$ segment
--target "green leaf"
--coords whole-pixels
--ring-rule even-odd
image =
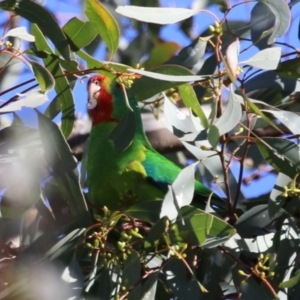
[[[75,217],[82,214],[88,210],[79,184],[79,179],[75,173],[77,165],[68,145],[57,125],[41,114],[38,113],[39,126],[41,134],[41,138],[45,154],[45,159],[49,167],[51,167],[53,175],[58,184],[60,190],[71,211],[71,214]]]
[[[194,73],[197,73],[202,68],[206,61],[209,62],[209,59],[205,59],[204,56],[207,45],[207,41],[203,41],[200,39],[195,39],[191,44],[185,47],[179,51],[178,55],[175,56],[169,60],[166,64],[171,65],[179,65],[185,67],[189,69]],[[199,62],[201,62],[200,64],[199,66]],[[206,74],[208,73],[203,73]]]
[[[147,221],[151,223],[155,223],[161,218],[159,217],[162,203],[162,201],[143,201],[132,206],[124,212],[124,214],[141,220]]]
[[[164,102],[163,107],[164,113],[167,123],[169,130],[179,137],[181,137],[185,133],[196,133],[198,136],[198,131],[192,117],[184,113],[168,98],[164,95],[164,99],[163,97]]]
[[[208,238],[214,237],[220,239],[222,239],[220,243],[224,242],[224,238],[228,238],[235,233],[235,229],[224,221],[212,215],[194,207],[190,206],[184,206],[181,211],[182,215],[182,219],[179,219],[175,224],[174,229],[170,233],[170,237],[173,242],[175,241],[181,243],[188,243],[192,245],[202,246]]]
[[[296,275],[290,278],[290,279],[279,284],[279,288],[291,288],[295,286],[295,285],[299,283],[300,279],[300,270],[297,270],[295,274]]]
[[[27,32],[25,27],[17,27],[8,31],[2,38],[3,39],[9,36],[12,37],[21,38],[19,39],[25,40],[30,42],[34,42],[35,38],[35,37]]]
[[[80,264],[74,256],[69,264],[64,270],[61,276],[62,280],[68,284],[69,291],[68,295],[69,299],[71,298],[75,299],[81,297],[84,281],[84,277]]]
[[[166,81],[178,82],[182,83],[186,82],[202,80],[206,78],[205,77],[201,75],[202,76],[194,75],[186,75],[190,72],[184,72],[183,69],[185,68],[178,66],[165,65],[156,69],[152,72],[138,69],[128,69],[128,71],[148,77],[155,79]]]
[[[159,272],[157,271],[158,272],[154,272],[147,277],[144,282],[142,286],[142,293],[140,293],[144,296],[140,299],[143,300],[155,300],[156,298],[157,285],[158,281]]]
[[[60,111],[62,111],[62,120],[61,129],[65,137],[68,137],[72,130],[75,118],[75,109],[73,97],[71,89],[70,84],[64,74],[56,55],[52,54],[51,48],[49,46],[45,38],[39,29],[35,24],[32,24],[32,32],[36,39],[35,44],[38,51],[45,51],[51,54],[43,59],[45,65],[55,78],[55,90],[57,94],[58,99],[55,101],[59,101],[60,107]]]
[[[300,78],[300,58],[297,57],[292,59],[286,60],[280,63],[277,70],[275,71],[279,74],[285,77],[293,79],[297,79]]]
[[[188,205],[192,202],[194,194],[195,176],[195,168],[198,163],[198,161],[182,169],[172,184],[163,201],[161,210],[160,217],[166,216],[172,221],[177,218],[178,213],[181,207]]]
[[[70,40],[71,48],[72,46],[72,51],[76,52],[82,48],[83,48],[88,45],[93,41],[97,34],[97,31],[92,23],[88,21],[86,22],[81,21],[76,17],[74,17],[68,21],[64,26],[63,28],[62,28],[64,32]]]
[[[260,0],[261,3],[263,3],[268,6],[274,15],[275,15],[276,19],[275,25],[272,33],[268,41],[268,44],[271,44],[275,42],[275,38],[281,36],[286,33],[290,25],[291,17],[291,13],[288,4],[283,0]]]
[[[216,148],[219,142],[220,136],[219,130],[215,125],[211,125],[209,128],[208,134],[208,138],[207,136],[209,142],[213,148]]]
[[[144,100],[153,96],[153,95],[184,83],[186,81],[194,81],[194,77],[190,71],[186,68],[174,65],[164,65],[150,72],[132,69],[128,69],[129,72],[136,72],[139,74],[147,76],[138,80],[136,79],[132,87],[129,91],[131,95],[132,94],[139,100]],[[201,76],[202,80],[204,78]]]
[[[7,0],[0,2],[0,7],[1,9],[10,11],[14,13],[23,17],[32,23],[35,23],[47,37],[49,37],[60,53],[66,60],[70,60],[70,51],[67,39],[58,24],[50,13],[46,9],[34,2],[29,0],[20,0],[22,1],[14,0]]]
[[[284,191],[284,187],[285,187],[291,182],[291,178],[286,175],[282,173],[279,173],[274,187],[271,192],[269,201],[268,202],[268,210],[270,218],[274,218],[275,216],[280,210],[284,204],[286,202],[287,198],[283,196]]]
[[[3,50],[3,51],[0,52],[0,68],[2,69],[7,67],[11,65],[13,65],[19,63],[23,63],[23,61],[18,57],[11,52]]]
[[[216,122],[210,129],[208,134],[208,138],[211,143],[212,147],[216,147],[218,141],[221,136],[227,133],[235,127],[241,119],[242,115],[242,111],[241,104],[239,98],[238,94],[237,96],[231,89],[229,96],[228,103],[224,111],[221,116]],[[218,133],[219,137],[217,139],[216,133]]]
[[[117,153],[121,153],[127,149],[129,147],[133,140],[136,131],[136,127],[135,114],[134,112],[128,109],[125,115],[111,132],[109,135],[109,140],[110,140],[114,143],[115,149]]]
[[[53,77],[49,71],[44,67],[40,64],[35,61],[31,60],[29,60],[33,70],[35,76],[37,80],[42,91],[47,91],[53,89],[55,84],[55,81]]]
[[[147,69],[151,69],[156,68],[160,66],[168,60],[171,59],[180,48],[180,44],[173,42],[159,42],[151,51],[149,57],[143,64],[143,67]]]
[[[241,94],[241,96],[237,95],[236,94],[235,99],[240,99],[240,104],[243,98],[244,101],[248,106],[256,115],[261,116],[264,121],[265,121],[270,125],[275,128],[280,132],[282,132],[281,131],[274,122],[263,113],[261,111],[241,90],[240,87],[237,86],[235,82],[235,79],[231,73],[231,72],[223,56],[221,55],[225,66],[227,71],[228,71],[228,75],[230,79],[239,93]]]
[[[19,96],[20,98],[16,101],[12,102],[5,106],[1,108],[0,109],[0,113],[12,112],[17,110],[21,110],[23,106],[24,107],[27,107],[34,108],[39,106],[43,104],[48,101],[48,99],[47,94],[39,90],[33,90],[25,94],[20,94]]]
[[[98,60],[91,56],[89,54],[82,50],[79,50],[76,54],[81,58],[86,61],[87,64],[89,69],[95,69],[96,72],[99,68],[100,70],[102,69],[104,65]]]
[[[167,217],[163,217],[157,221],[151,228],[146,237],[144,243],[144,247],[146,251],[153,251],[158,244],[160,239],[166,231],[168,229],[167,227],[169,222]]]
[[[265,109],[261,111],[263,111],[269,113],[270,113],[276,118],[289,129],[292,133],[296,135],[300,134],[300,128],[298,125],[300,121],[300,116],[296,113],[291,111],[277,110],[269,110]]]
[[[258,149],[259,149],[262,155],[266,160],[269,163],[278,171],[287,175],[291,178],[293,178],[299,173],[300,169],[300,162],[299,147],[291,141],[281,138],[263,138],[264,143],[260,141],[257,142]]]
[[[183,262],[184,261],[174,258],[167,263],[163,270],[168,287],[172,291],[173,297],[157,298],[155,299],[168,299],[172,298],[179,299],[201,299],[201,289],[206,289],[201,286],[199,281],[196,279],[194,274],[187,273],[186,267]]]
[[[45,253],[44,258],[46,258],[50,260],[54,260],[64,253],[67,252],[74,250],[74,246],[75,247],[78,240],[82,235],[85,231],[85,228],[80,228],[72,231],[62,238]]]
[[[281,55],[281,48],[277,47],[274,47],[270,48],[264,49],[245,61],[240,62],[239,64],[244,64],[261,69],[270,70],[274,70],[277,68],[280,61]]]
[[[117,6],[116,12],[124,16],[138,20],[144,22],[159,24],[165,25],[166,24],[171,24],[179,22],[189,18],[193,16],[199,12],[191,9],[181,8],[155,7],[142,7],[136,6],[130,5],[132,6]]]
[[[258,235],[267,234],[268,232],[264,230],[261,230],[264,228],[272,222],[272,220],[269,216],[268,211],[268,205],[257,205],[246,212],[238,219],[235,225],[235,227],[239,235],[243,238],[252,238]],[[277,214],[278,217],[282,213],[282,211]]]
[[[98,0],[86,0],[86,8],[85,12],[87,16],[92,24],[104,41],[110,53],[110,57],[112,57],[116,51],[118,47],[120,35],[120,31],[117,23],[113,17]]]
[[[226,61],[231,74],[235,78],[239,77],[238,76],[238,65],[239,63],[238,58],[240,51],[240,44],[239,40],[236,40],[230,44],[226,50]]]
[[[196,94],[192,86],[191,85],[186,83],[187,84],[182,84],[177,87],[182,100],[186,106],[187,107],[192,109],[200,119],[202,125],[205,129],[209,127],[209,123],[207,118],[199,102],[198,101]]]
[[[132,249],[131,248],[130,253],[124,263],[124,267],[122,277],[123,278],[122,285],[123,286],[127,289],[134,287],[130,292],[129,300],[130,299],[140,299],[141,289],[140,275],[141,273],[142,268],[141,267],[141,263],[139,253]],[[137,293],[140,297],[134,297]]]

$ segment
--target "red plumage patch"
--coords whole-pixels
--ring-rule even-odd
[[[89,84],[93,81],[98,81],[101,88],[98,95],[97,99],[97,105],[92,109],[90,109],[90,114],[93,120],[93,125],[95,125],[102,122],[116,122],[116,120],[112,118],[113,108],[113,96],[112,94],[108,92],[107,87],[105,80],[108,78],[102,75],[96,75],[89,80]]]

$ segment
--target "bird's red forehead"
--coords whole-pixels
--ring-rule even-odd
[[[105,80],[105,76],[98,74],[100,75],[96,75],[94,76],[89,79],[88,84],[92,82],[97,80],[101,83],[103,83]]]

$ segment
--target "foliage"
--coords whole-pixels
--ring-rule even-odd
[[[0,170],[2,195],[0,208],[1,270],[0,299],[244,299],[298,299],[300,291],[299,276],[299,145],[300,123],[298,98],[299,54],[296,45],[278,41],[280,37],[291,36],[293,41],[297,40],[291,28],[291,11],[299,7],[298,1],[262,0],[252,3],[237,1],[230,7],[230,1],[210,1],[218,4],[218,12],[211,6],[200,9],[160,7],[156,1],[130,0],[130,6],[116,6],[114,0],[102,4],[96,0],[86,0],[85,8],[86,22],[74,16],[62,28],[46,8],[30,0],[5,0],[0,2],[0,10],[10,13],[11,21],[19,16],[28,22],[28,30],[21,26],[5,30],[0,49],[1,78],[4,82],[10,69],[20,64],[33,73],[33,78],[2,90],[1,97],[8,97],[0,107],[0,113],[14,120],[1,119]],[[122,212],[93,207],[89,210],[85,199],[84,170],[85,162],[75,160],[66,140],[70,135],[76,121],[73,89],[76,82],[91,73],[100,73],[110,76],[125,74],[135,78],[127,91],[155,112],[164,111],[167,127],[181,140],[183,145],[194,157],[195,163],[185,168],[171,187],[163,202],[154,201],[139,203]],[[193,26],[197,15],[208,15],[212,23],[188,46],[180,50],[177,41],[162,41],[158,35],[164,25],[175,23],[185,36],[193,38]],[[210,198],[204,210],[191,206],[195,165],[199,165],[200,177],[220,196],[220,206],[210,206]],[[263,174],[257,166],[268,163],[276,175],[276,183],[269,193],[253,199],[246,199],[241,190],[244,184],[251,184]],[[115,132],[113,138],[121,151],[129,142],[131,122],[125,122],[121,132]],[[120,35],[126,31],[123,16],[130,18],[130,28],[135,30],[136,36],[126,48],[119,46]],[[229,16],[241,7],[251,5],[250,21],[232,21]],[[16,112],[28,106],[38,122],[33,126],[26,125]],[[100,42],[107,46],[107,61],[101,61],[93,56]],[[248,179],[244,174],[245,168],[253,168],[253,175]],[[35,108],[47,102],[48,106],[43,113]],[[232,164],[238,166],[238,177],[233,174]],[[52,120],[61,119],[59,128]],[[210,107],[210,114],[205,114],[205,107]],[[34,84],[23,90],[24,85]],[[190,110],[180,110],[184,106]]]

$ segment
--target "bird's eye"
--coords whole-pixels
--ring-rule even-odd
[[[94,84],[99,85],[99,81],[97,80],[93,81]]]

